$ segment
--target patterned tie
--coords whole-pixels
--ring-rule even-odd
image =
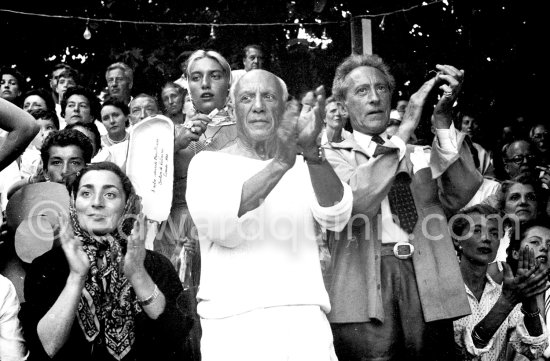
[[[400,227],[409,234],[413,232],[414,227],[417,223],[418,217],[413,196],[410,189],[410,176],[405,173],[398,173],[388,194],[388,197],[392,214],[397,215]]]
[[[374,152],[372,156],[377,157],[378,155],[396,151],[397,149],[384,146],[383,144],[385,143],[383,139],[379,135],[375,135],[371,137],[371,140],[378,144],[377,145]]]

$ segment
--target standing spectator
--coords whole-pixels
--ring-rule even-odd
[[[233,70],[232,72],[233,84],[236,84],[239,78],[247,72],[254,69],[263,69],[264,61],[264,56],[262,48],[258,45],[254,44],[250,44],[243,49],[242,58],[244,69]]]
[[[546,124],[538,123],[533,126],[530,131],[530,138],[537,148],[539,152],[540,157],[539,162],[542,166],[550,167],[550,136],[548,131],[548,127]]]
[[[347,116],[343,110],[342,106],[338,104],[338,103],[334,97],[330,97],[326,99],[325,114],[325,128],[321,135],[321,144],[324,144],[328,142],[340,142],[344,139],[351,137],[351,133],[345,130],[344,127],[347,121]]]
[[[78,73],[74,69],[70,68],[72,69],[67,69],[63,71],[59,74],[55,91],[56,91],[59,101],[56,105],[56,109],[58,116],[62,117],[61,112],[61,103],[64,99],[64,95],[69,88],[79,85]]]
[[[129,134],[127,130],[129,124],[129,108],[125,103],[116,99],[108,99],[102,104],[101,113],[101,120],[107,131],[107,133],[101,137],[102,145],[107,147],[124,142],[129,139]]]
[[[171,119],[175,125],[183,125],[185,119],[185,115],[183,112],[185,97],[187,95],[187,91],[179,85],[172,82],[167,82],[163,87],[161,93],[161,97],[164,107],[164,111],[165,115]]]
[[[452,320],[467,315],[470,311],[445,216],[457,211],[468,202],[481,184],[482,176],[476,169],[469,148],[463,146],[464,135],[452,126],[452,106],[460,90],[464,73],[450,65],[436,65],[437,75],[426,82],[410,99],[409,108],[396,134],[389,140],[385,132],[389,119],[392,93],[395,87],[395,81],[386,64],[376,55],[351,55],[337,68],[332,90],[336,99],[342,102],[349,115],[355,137],[325,148],[327,158],[342,181],[350,184],[354,195],[354,213],[359,225],[350,224],[345,231],[337,234],[331,250],[333,265],[330,293],[332,308],[329,319],[332,323],[337,354],[342,360],[432,360],[449,358],[454,350]],[[433,112],[436,135],[432,147],[406,145],[417,126],[427,97],[437,86],[444,91]]]
[[[159,106],[157,100],[152,96],[148,94],[142,93],[132,99],[129,105],[130,114],[129,118],[131,126],[132,126],[140,122],[145,118],[159,114]]]
[[[238,135],[237,142],[217,152],[201,152],[192,160],[189,171],[187,194],[189,209],[198,229],[202,259],[201,283],[197,299],[202,328],[201,351],[203,361],[222,360],[232,361],[273,360],[336,360],[330,328],[325,315],[331,308],[322,279],[315,228],[317,222],[324,228],[337,232],[344,227],[351,213],[352,199],[349,187],[341,182],[328,162],[321,156],[316,141],[323,123],[324,94],[319,94],[317,104],[307,112],[300,114],[295,104],[285,113],[287,92],[285,83],[273,74],[263,70],[251,70],[233,87],[231,97],[235,106]],[[215,186],[223,178],[223,187]],[[297,156],[299,147],[304,156]]]
[[[15,104],[19,106],[19,96],[23,93],[25,84],[25,80],[21,74],[17,70],[9,68],[4,68],[0,70],[0,97]]]
[[[117,62],[112,64],[107,68],[105,76],[108,89],[108,96],[119,100],[129,104],[131,100],[131,92],[133,85],[133,70],[127,65],[121,62]]]
[[[50,75],[49,82],[51,91],[51,95],[53,100],[55,104],[59,104],[61,100],[60,98],[59,100],[58,94],[56,90],[60,74],[65,71],[68,70],[74,70],[72,67],[67,64],[63,63],[59,63],[54,66]]]
[[[80,86],[77,86],[68,88],[61,101],[61,116],[65,124],[66,125],[78,122],[88,123],[92,123],[96,120],[100,119],[100,104],[98,99],[91,90]],[[65,125],[61,124],[61,129],[63,129]]]
[[[27,111],[36,110],[40,109],[48,111],[56,111],[56,104],[52,100],[47,90],[42,88],[30,90],[23,95],[23,109]]]

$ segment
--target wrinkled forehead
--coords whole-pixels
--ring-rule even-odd
[[[259,70],[252,70],[243,75],[239,81],[237,85],[236,92],[237,96],[239,94],[254,92],[258,91],[263,92],[267,92],[278,95],[279,99],[282,99],[282,95],[283,91],[282,87],[276,76],[268,72]]]
[[[525,234],[525,238],[534,237],[538,237],[545,241],[550,241],[550,228],[538,225],[530,227]]]

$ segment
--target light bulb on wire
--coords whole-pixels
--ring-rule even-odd
[[[216,39],[215,31],[214,30],[214,26],[211,26],[210,36],[212,39]]]
[[[87,21],[86,26],[86,28],[83,34],[84,39],[88,40],[90,39],[92,35],[90,31],[88,26],[89,22],[90,21]]]

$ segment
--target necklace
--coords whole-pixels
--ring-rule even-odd
[[[116,144],[121,143],[127,140],[129,135],[128,133],[125,133],[125,135],[123,139],[118,141],[114,140],[111,138],[110,138],[109,134],[107,134],[107,138],[110,143],[112,144]]]
[[[219,126],[218,130],[216,130],[216,131],[212,136],[208,137],[203,133],[205,136],[205,146],[207,146],[211,144],[214,138],[222,128],[222,126]]]

